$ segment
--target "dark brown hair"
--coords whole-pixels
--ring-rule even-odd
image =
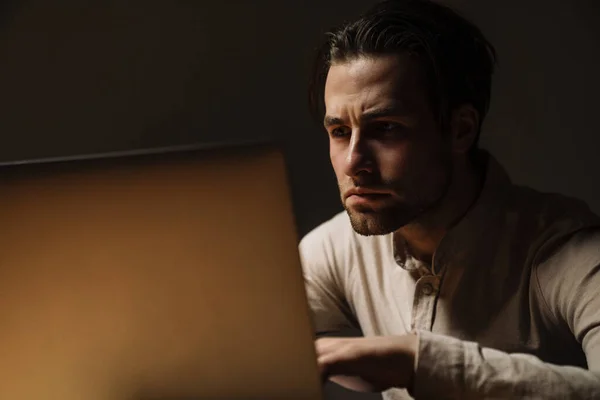
[[[373,56],[409,52],[417,56],[424,70],[432,108],[442,129],[446,128],[452,110],[463,104],[471,104],[479,114],[480,128],[489,108],[492,76],[496,60],[496,51],[476,26],[450,8],[428,0],[388,0],[378,3],[357,19],[347,23],[327,34],[327,39],[318,52],[309,91],[309,97],[312,113],[321,123],[324,111],[323,96],[325,81],[330,65],[362,56]]]

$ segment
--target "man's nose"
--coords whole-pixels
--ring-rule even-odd
[[[361,136],[360,132],[353,132],[347,150],[345,165],[345,174],[350,177],[353,177],[363,173],[369,173],[373,172],[373,158],[367,141]]]

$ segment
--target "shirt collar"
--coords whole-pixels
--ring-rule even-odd
[[[440,243],[433,256],[433,261],[431,265],[418,260],[411,256],[402,242],[394,239],[395,234],[390,235],[395,260],[398,265],[407,270],[422,275],[428,274],[439,275],[450,258],[456,261],[468,258],[477,239],[485,236],[490,227],[495,225],[495,220],[501,216],[502,206],[512,184],[507,173],[492,155],[483,150],[478,150],[485,170],[485,176],[481,191],[473,204],[461,219],[452,227],[448,231]]]

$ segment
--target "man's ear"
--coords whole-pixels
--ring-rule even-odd
[[[463,154],[468,152],[474,144],[478,135],[479,125],[479,114],[471,104],[463,104],[453,110],[450,122],[450,128],[452,136],[452,147],[454,152]]]

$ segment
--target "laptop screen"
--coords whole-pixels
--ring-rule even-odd
[[[73,400],[186,399],[320,398],[321,392],[314,351],[312,333],[298,253],[295,227],[282,153],[271,146],[242,146],[227,148],[192,148],[18,163],[0,167],[0,317],[0,398]]]

